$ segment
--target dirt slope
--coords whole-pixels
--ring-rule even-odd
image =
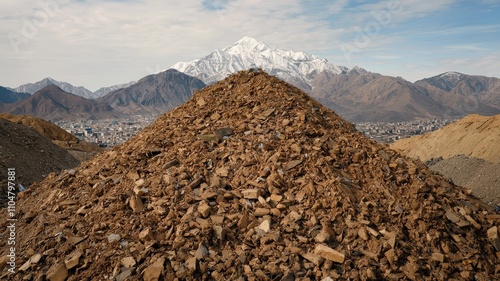
[[[400,140],[391,145],[392,148],[399,150],[411,157],[426,161],[432,158],[436,158],[440,157],[447,158],[461,154],[468,156],[483,159],[495,163],[500,163],[500,115],[490,116],[470,115],[462,119],[438,130],[430,133],[406,139]]]
[[[82,164],[75,172],[52,176],[23,194],[19,201],[18,228],[24,230],[18,234],[18,274],[0,276],[8,279],[91,280],[117,279],[148,280],[313,280],[328,277],[349,280],[387,279],[394,280],[491,280],[500,278],[499,258],[486,233],[497,235],[498,220],[480,202],[424,166],[366,138],[354,130],[353,126],[294,87],[264,73],[251,70],[235,74],[198,92],[185,104],[162,116],[129,141]]]
[[[74,157],[80,161],[88,160],[97,154],[103,151],[98,145],[79,140],[77,137],[71,134],[54,124],[43,119],[28,115],[16,115],[4,113],[0,113],[0,118],[6,119],[34,129],[42,135],[50,140],[55,144],[68,151]]]
[[[453,157],[437,161],[430,166],[431,169],[449,177],[458,185],[471,189],[472,193],[487,203],[500,206],[500,163],[493,163],[480,159],[462,155],[458,155]]]
[[[59,172],[62,170],[77,166],[80,162],[68,153],[68,152],[54,144],[48,139],[42,136],[34,130],[18,124],[0,118],[0,171],[1,175],[0,180],[2,185],[1,192],[1,207],[5,205],[6,186],[5,181],[7,178],[7,168],[16,168],[17,179],[16,183],[19,183],[26,187],[36,181],[41,180],[51,172]]]

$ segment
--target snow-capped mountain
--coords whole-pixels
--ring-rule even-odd
[[[115,85],[107,87],[103,87],[94,92],[93,93],[92,95],[94,99],[104,96],[109,93],[116,90],[126,88],[135,84],[136,82],[137,81],[132,81],[128,83]]]
[[[74,86],[69,83],[65,82],[58,81],[48,77],[34,83],[30,83],[22,85],[14,89],[17,92],[23,92],[33,94],[39,90],[44,88],[49,85],[55,85],[64,91],[70,93],[86,98],[92,98],[92,92],[89,90],[81,86]]]
[[[33,94],[49,85],[56,85],[65,92],[77,95],[87,99],[95,99],[103,96],[115,90],[116,90],[128,87],[136,83],[135,81],[130,82],[128,83],[115,85],[107,87],[103,87],[94,92],[91,91],[82,86],[74,86],[71,84],[66,82],[58,81],[49,77],[34,83],[28,83],[20,86],[14,89],[13,90],[19,93],[26,93]]]
[[[336,74],[345,73],[348,68],[335,65],[322,58],[302,52],[272,48],[262,42],[250,37],[245,37],[232,45],[222,49],[218,49],[203,58],[187,62],[179,62],[171,67],[189,75],[197,77],[206,83],[210,84],[223,79],[232,73],[251,68],[261,68],[267,72],[295,85],[304,89],[310,89],[312,81],[316,75],[323,71],[328,71]]]

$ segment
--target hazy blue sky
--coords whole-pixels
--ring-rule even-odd
[[[358,65],[370,71],[404,78],[413,81],[452,70],[464,73],[500,77],[500,0],[461,1],[457,0],[400,0],[378,1],[349,0],[331,1],[283,0],[154,1],[150,0],[18,0],[14,1],[0,0],[0,85],[12,87],[50,77],[94,90],[100,87],[137,80],[153,72],[168,68],[178,61],[189,61],[206,55],[216,49],[230,45],[245,36],[251,36],[273,47],[303,51],[325,58],[338,65],[350,67]]]

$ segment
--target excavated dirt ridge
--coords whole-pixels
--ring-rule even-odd
[[[435,174],[418,161],[414,161],[364,137],[350,124],[296,88],[260,71],[250,70],[235,74],[220,82],[195,93],[190,101],[161,117],[127,142],[84,163],[74,171],[51,176],[21,194],[18,203],[17,274],[0,276],[12,280],[198,280],[363,280],[499,280],[500,241],[498,235],[499,216],[479,200]]]

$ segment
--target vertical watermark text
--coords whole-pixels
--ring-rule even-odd
[[[7,173],[7,214],[8,212],[7,221],[7,230],[8,236],[7,240],[8,250],[8,259],[7,263],[8,267],[8,271],[11,273],[15,273],[16,267],[16,225],[17,221],[16,214],[16,186],[15,182],[16,178],[16,172],[15,168],[8,168]]]

